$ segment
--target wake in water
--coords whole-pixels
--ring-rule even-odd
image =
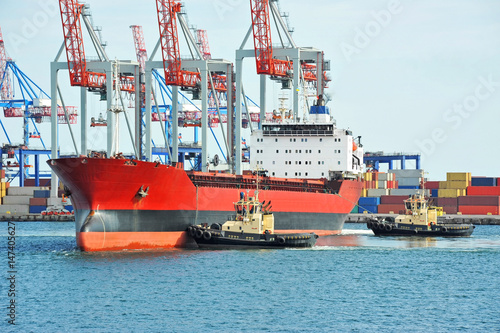
[[[368,229],[367,230],[351,229],[343,229],[340,235],[374,235],[372,231]]]

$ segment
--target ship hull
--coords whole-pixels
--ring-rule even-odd
[[[195,242],[189,237],[185,231],[189,225],[226,221],[234,213],[233,203],[245,189],[256,185],[251,179],[238,180],[239,185],[227,185],[201,183],[193,184],[187,173],[182,169],[150,162],[91,158],[65,158],[52,160],[48,163],[68,189],[75,210],[77,246],[85,251],[101,251],[131,249],[157,249],[195,246]],[[286,233],[295,232],[315,233],[320,237],[316,245],[328,245],[328,236],[340,233],[346,217],[361,194],[361,184],[357,181],[343,181],[337,193],[307,192],[263,189],[259,191],[259,198],[272,203],[276,232]],[[225,180],[232,179],[221,175]]]
[[[474,225],[469,224],[465,225],[451,224],[442,224],[438,225],[434,224],[429,227],[415,224],[397,223],[371,221],[367,223],[367,228],[372,230],[376,236],[406,236],[429,237],[464,237],[471,236],[475,227]]]

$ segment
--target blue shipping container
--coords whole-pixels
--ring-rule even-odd
[[[368,205],[369,206],[376,206],[380,204],[380,197],[361,197],[358,202],[359,205],[362,206]]]
[[[35,214],[39,214],[43,211],[47,209],[47,207],[45,206],[30,206],[29,209],[29,213]]]
[[[471,182],[471,186],[496,186],[496,178],[486,177],[472,177]]]
[[[364,205],[366,206],[360,205],[359,209],[359,213],[364,213],[364,211],[367,211],[369,213],[378,213],[378,206],[376,206]]]
[[[421,187],[419,186],[401,186],[401,185],[397,187],[400,189],[418,189]]]
[[[431,192],[431,197],[433,197],[437,198],[438,196],[438,191],[440,190],[436,189],[432,189]]]
[[[50,196],[50,190],[34,190],[34,198],[49,198]]]

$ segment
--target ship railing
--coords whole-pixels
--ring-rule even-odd
[[[334,136],[334,131],[332,130],[290,130],[280,131],[264,130],[263,133],[264,136]]]

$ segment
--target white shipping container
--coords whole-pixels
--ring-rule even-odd
[[[407,169],[403,170],[390,170],[389,172],[394,174],[396,178],[395,180],[399,180],[402,178],[420,178],[423,176],[424,170],[420,169]]]
[[[49,189],[46,187],[9,187],[9,189],[7,189],[7,195],[12,196],[33,196],[35,190],[40,190]]]
[[[370,197],[379,197],[383,195],[389,195],[390,191],[389,189],[368,189],[367,192],[367,196]]]
[[[29,205],[0,205],[0,214],[4,214],[5,215],[9,214],[13,215],[28,214],[29,212]]]
[[[32,196],[22,196],[18,195],[16,196],[5,196],[2,201],[4,205],[29,205],[30,198],[32,198]]]
[[[422,193],[423,190],[425,196],[430,196],[430,190],[414,189],[390,189],[390,195],[394,195],[403,196],[403,195],[408,196],[413,195],[418,193]]]
[[[378,180],[381,181],[385,181],[389,180],[388,177],[390,176],[387,176],[391,174],[388,173],[379,173],[378,176]]]
[[[402,178],[398,178],[398,185],[401,186],[420,186],[421,182],[421,178],[411,178],[406,177]]]
[[[56,197],[58,198],[51,197],[53,198],[47,198],[47,206],[63,206],[72,205],[71,200],[68,198],[66,198],[66,200],[63,204],[62,199],[63,198]]]

